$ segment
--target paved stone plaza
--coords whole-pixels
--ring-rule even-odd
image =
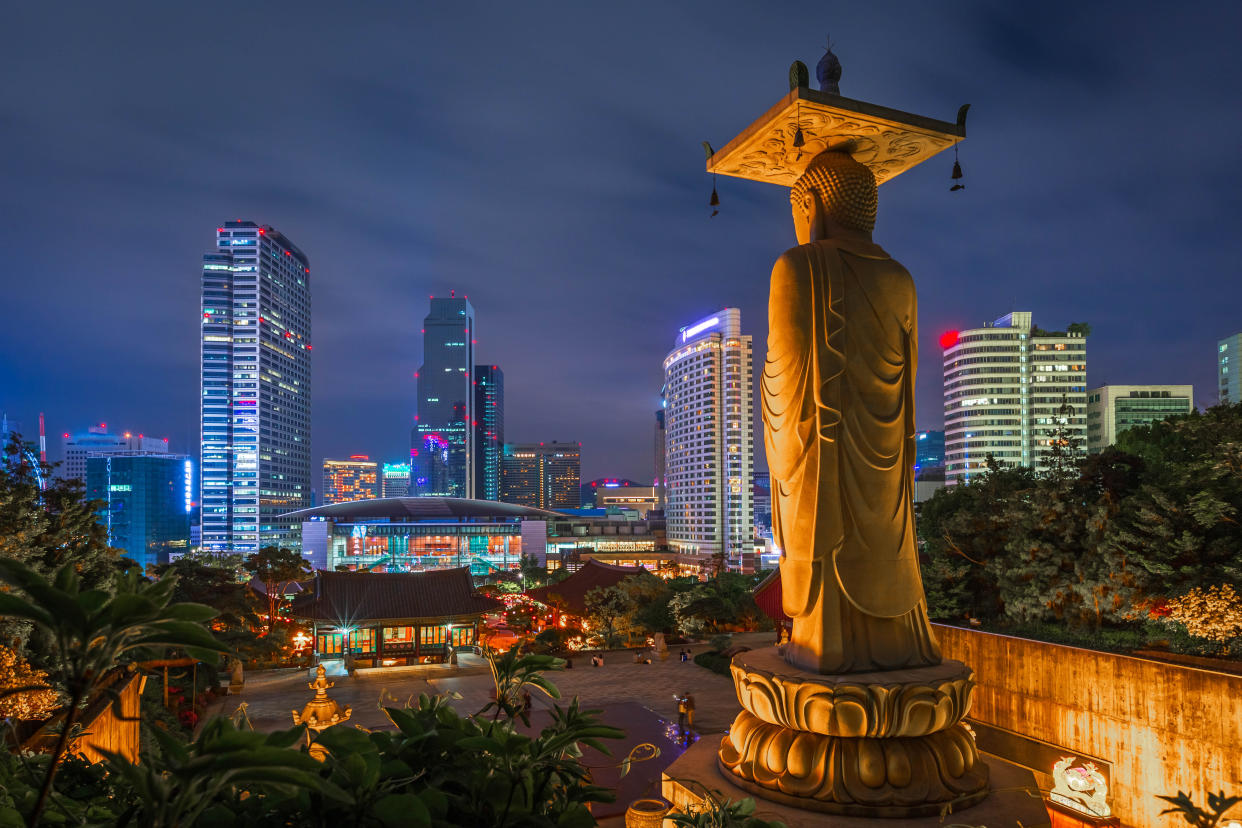
[[[628,649],[604,653],[604,667],[590,667],[589,655],[574,657],[574,668],[550,675],[566,700],[576,695],[586,708],[603,708],[624,703],[637,703],[666,720],[677,721],[676,695],[687,690],[696,697],[695,730],[701,734],[724,733],[740,709],[730,680],[690,662],[679,662],[675,644],[668,660],[636,665]],[[363,672],[352,678],[346,675],[329,675],[336,685],[328,691],[330,697],[354,710],[349,723],[366,728],[391,727],[380,707],[399,706],[422,693],[432,694],[454,692],[462,697],[451,702],[461,714],[475,713],[489,701],[493,687],[488,666],[478,657],[462,656],[457,666],[439,665]],[[307,687],[311,677],[303,670],[277,670],[248,673],[243,693],[218,700],[208,714],[232,714],[241,704],[255,730],[268,731],[292,727],[292,710],[300,710],[314,695]],[[769,645],[772,636],[767,632],[735,635],[735,643],[756,647]],[[549,707],[552,701],[536,691],[532,699],[536,709]],[[696,654],[709,648],[704,643],[689,647]]]

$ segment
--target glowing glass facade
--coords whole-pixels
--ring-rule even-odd
[[[268,544],[298,548],[299,533],[280,515],[309,505],[311,486],[310,451],[311,312],[309,259],[275,228],[249,221],[230,221],[217,228],[216,251],[203,256],[201,319],[201,490],[202,549],[209,552],[249,554]]]
[[[517,519],[509,521],[464,522],[424,521],[361,521],[355,522],[329,521],[327,569],[334,570],[342,565],[350,570],[368,570],[380,572],[408,572],[469,566],[472,574],[481,577],[491,572],[517,570],[520,566],[522,550],[521,524]]]
[[[468,299],[454,297],[431,298],[429,312],[423,322],[423,363],[416,375],[418,380],[418,410],[411,440],[411,495],[475,498],[474,449],[475,397],[473,379],[474,313]]]
[[[118,548],[142,567],[169,563],[170,555],[188,552],[190,541],[190,514],[192,509],[193,463],[186,455],[132,451],[94,456],[87,458],[86,489],[87,497],[104,503],[98,517],[107,530],[109,545]]]
[[[476,498],[491,501],[500,501],[501,460],[504,442],[504,374],[496,365],[477,365],[474,369],[475,409],[475,448],[474,465]]]

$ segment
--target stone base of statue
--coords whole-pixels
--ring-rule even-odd
[[[988,755],[979,757],[987,766],[992,793],[958,817],[957,805],[944,817],[939,815],[890,819],[875,816],[829,815],[806,808],[801,804],[793,805],[765,798],[738,784],[739,778],[722,768],[718,759],[718,746],[705,737],[675,760],[662,774],[661,795],[679,811],[686,812],[704,808],[707,793],[721,800],[737,801],[753,796],[758,804],[754,816],[765,820],[782,822],[789,828],[896,828],[943,828],[951,824],[1002,826],[1022,825],[1028,828],[1050,828],[1050,817],[1044,802],[1039,796],[1035,778],[1031,771]]]
[[[974,683],[973,672],[960,662],[946,661],[933,667],[841,675],[823,675],[801,671],[785,662],[774,647],[736,655],[730,667],[742,709],[719,748],[718,759],[722,770],[735,785],[755,795],[804,809],[829,813],[889,818],[937,815],[949,804],[955,813],[982,800],[988,793],[988,766],[980,761],[971,732],[962,721],[969,709]]]

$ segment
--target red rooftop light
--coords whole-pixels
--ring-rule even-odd
[[[956,345],[959,341],[960,335],[958,330],[950,330],[942,334],[939,340],[942,349],[948,349]]]

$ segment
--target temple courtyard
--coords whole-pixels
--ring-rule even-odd
[[[586,708],[605,708],[619,704],[638,704],[667,721],[677,721],[676,695],[689,690],[696,702],[694,730],[701,734],[723,733],[740,710],[731,680],[678,657],[678,646],[671,646],[668,661],[653,660],[651,664],[635,664],[631,650],[605,651],[603,667],[591,667],[588,654],[573,659],[574,667],[550,676],[566,700],[576,695]],[[328,675],[336,685],[328,691],[330,697],[353,710],[349,723],[365,728],[391,727],[381,708],[385,706],[401,706],[422,694],[454,693],[461,697],[450,702],[461,714],[475,713],[489,702],[494,688],[487,664],[477,656],[461,655],[458,665],[431,665],[358,671],[357,675]],[[232,715],[241,705],[255,730],[268,731],[292,727],[292,710],[302,708],[314,694],[307,686],[312,678],[307,671],[290,669],[248,673],[242,694],[222,697],[207,713]],[[771,633],[748,633],[735,636],[735,644],[757,647],[771,644]],[[531,695],[534,710],[548,709],[554,701],[537,691]],[[710,648],[706,643],[689,646],[694,655]]]

